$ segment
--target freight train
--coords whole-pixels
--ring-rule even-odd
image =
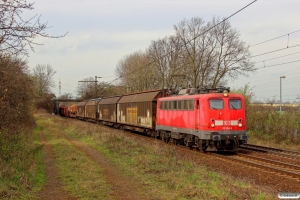
[[[67,113],[74,113],[68,116],[64,106],[60,111],[62,111],[61,115],[94,122],[124,130],[131,130],[141,132],[155,138],[159,138],[166,142],[170,142],[174,144],[182,144],[189,147],[205,151],[236,151],[239,145],[246,143],[248,138],[246,131],[244,97],[239,94],[229,93],[230,88],[226,87],[219,87],[215,88],[190,88],[181,90],[176,95],[172,95],[170,91],[165,89],[155,90],[110,97],[105,97],[100,100],[93,100],[80,102],[75,106]],[[76,115],[74,112],[74,107],[76,110]]]

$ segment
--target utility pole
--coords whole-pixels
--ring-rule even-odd
[[[59,97],[61,97],[61,82],[59,78]]]
[[[280,115],[281,113],[282,99],[282,79],[287,77],[285,76],[280,76]]]
[[[80,82],[94,82],[95,84],[95,89],[94,94],[95,92],[94,96],[95,94],[95,108],[96,116],[95,114],[96,121],[98,117],[97,106],[98,101],[97,96],[97,81],[98,83],[97,78],[101,78],[103,77],[99,77],[95,76],[95,81],[77,81]]]

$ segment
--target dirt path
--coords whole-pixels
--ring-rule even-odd
[[[135,183],[134,181],[127,177],[123,176],[119,168],[114,165],[108,161],[105,155],[104,155],[96,149],[85,144],[81,142],[71,138],[65,134],[62,134],[62,137],[64,137],[73,145],[79,150],[83,152],[86,156],[102,167],[104,171],[105,180],[107,184],[111,185],[112,191],[111,196],[116,199],[120,199],[124,200],[128,199],[132,200],[149,199],[146,195],[139,192],[140,185]],[[41,191],[37,195],[39,199],[71,199],[69,200],[77,199],[69,194],[64,190],[62,182],[59,180],[56,169],[55,164],[54,166],[55,158],[53,152],[53,148],[51,144],[47,141],[43,132],[39,132],[39,141],[44,144],[43,151],[44,156],[43,161],[45,168],[45,183]]]
[[[57,172],[54,163],[55,160],[51,144],[47,141],[43,132],[39,132],[39,139],[40,143],[44,143],[43,152],[44,156],[43,161],[45,168],[45,183],[43,187],[39,193],[38,194],[39,199],[48,199],[46,200],[53,199],[66,199],[71,200],[76,199],[78,198],[73,197],[66,192],[63,187],[63,185],[59,179],[57,175]]]
[[[141,186],[129,178],[122,175],[122,173],[119,168],[118,168],[110,162],[108,160],[105,155],[100,152],[96,149],[85,144],[72,138],[71,138],[65,134],[64,135],[68,141],[70,141],[77,149],[81,151],[87,156],[101,166],[104,170],[105,181],[112,186],[112,191],[111,195],[116,199],[120,199],[124,200],[127,199],[134,200],[148,199],[150,198],[138,191]]]

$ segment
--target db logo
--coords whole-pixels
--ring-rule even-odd
[[[232,124],[229,122],[231,121],[225,121],[225,119],[223,125],[226,125],[224,126],[228,125],[227,126]]]

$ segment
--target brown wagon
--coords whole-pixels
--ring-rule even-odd
[[[85,104],[85,118],[87,121],[91,121],[95,122],[97,121],[96,118],[98,110],[96,110],[98,101],[94,100],[91,100]]]
[[[84,119],[85,117],[85,103],[86,105],[87,101],[81,101],[83,102],[79,102],[77,105],[76,110],[77,110],[76,114],[76,118],[80,119]]]
[[[144,92],[125,95],[121,97],[117,104],[117,123],[121,124],[121,128],[126,129],[133,130],[141,132],[146,132],[150,134],[154,129],[155,131],[156,111],[157,99],[165,96],[164,90],[155,90],[153,91],[148,91]]]
[[[116,96],[114,97],[108,97],[104,98],[100,101],[98,105],[99,115],[99,121],[100,121],[105,125],[113,126],[116,125],[117,121],[117,113],[116,115],[117,109],[117,103],[121,96]]]

